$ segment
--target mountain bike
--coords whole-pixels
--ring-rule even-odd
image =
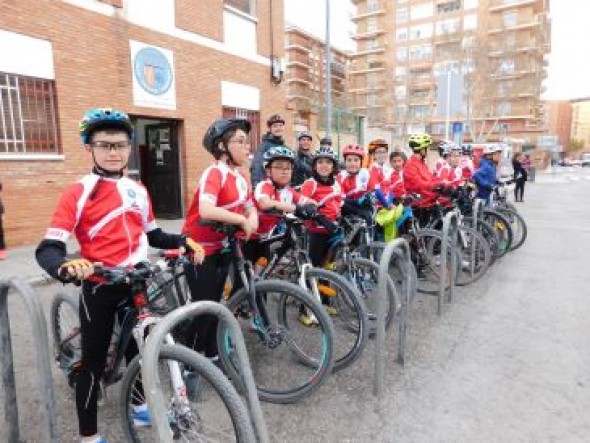
[[[258,394],[261,400],[278,403],[291,403],[303,398],[319,388],[326,381],[334,366],[334,329],[331,319],[321,305],[299,286],[287,281],[276,279],[261,280],[254,274],[252,264],[244,258],[237,236],[239,227],[213,222],[201,222],[228,236],[223,252],[228,254],[243,286],[225,301],[227,307],[236,317],[243,331],[245,344],[248,351]],[[231,339],[231,335],[226,325],[219,322],[217,335],[219,356],[222,367],[240,390],[244,390],[244,384],[240,373],[237,354]],[[301,325],[297,318],[302,307],[312,313],[317,318],[317,325],[312,328]]]
[[[260,239],[260,243],[266,246],[270,252],[270,258],[267,265],[261,272],[259,276],[261,280],[276,278],[297,284],[314,296],[315,300],[321,303],[322,297],[329,301],[331,308],[337,312],[332,318],[334,325],[334,351],[335,355],[334,372],[350,365],[361,356],[368,337],[367,310],[359,292],[344,278],[335,272],[313,266],[305,244],[305,235],[303,222],[292,214],[283,215],[282,223],[276,226],[283,226],[277,232],[271,231],[267,237]],[[308,218],[322,222],[320,214]],[[313,318],[316,324],[317,319]]]
[[[159,374],[167,405],[169,427],[175,440],[194,441],[204,439],[211,441],[237,441],[254,435],[248,414],[239,396],[227,378],[204,357],[185,347],[175,344],[172,336],[168,334],[159,359]],[[159,317],[151,311],[150,306],[161,305],[165,291],[152,290],[152,294],[148,295],[148,288],[154,286],[152,280],[163,273],[162,263],[153,265],[146,261],[133,268],[96,266],[94,274],[105,281],[94,286],[95,293],[104,285],[128,285],[130,294],[118,308],[105,368],[100,384],[101,397],[106,397],[106,388],[120,381],[119,410],[124,434],[128,441],[136,442],[153,441],[154,433],[151,427],[136,427],[138,408],[143,407],[143,424],[150,424],[149,413],[145,410],[146,401],[143,389],[140,366],[141,356],[137,355],[127,366],[124,372],[120,366],[131,338],[135,340],[141,353],[147,333],[151,327],[157,323]],[[53,299],[51,307],[51,325],[57,361],[66,374],[71,387],[75,386],[77,375],[81,369],[81,340],[79,314],[80,298],[69,293],[59,292]],[[187,387],[198,377],[202,394],[198,400]]]

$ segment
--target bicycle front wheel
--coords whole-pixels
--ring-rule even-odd
[[[259,397],[262,400],[277,403],[291,403],[303,398],[321,386],[333,369],[334,361],[334,327],[328,315],[321,305],[297,285],[280,280],[262,280],[254,283],[259,311],[265,311],[269,319],[264,320],[257,315],[250,303],[250,296],[244,288],[232,295],[227,304],[227,308],[236,316],[241,327]],[[240,389],[244,389],[237,356],[228,327],[221,321],[217,335],[219,355],[224,368]],[[301,313],[315,317],[317,323],[312,326],[304,326],[299,320]]]
[[[239,396],[227,378],[207,358],[181,345],[163,345],[159,356],[158,373],[167,409],[167,420],[174,440],[184,442],[206,441],[208,442],[255,441],[254,434],[247,411]],[[134,419],[134,409],[146,405],[141,376],[140,358],[138,354],[128,366],[122,382],[119,401],[119,410],[121,417],[123,432],[128,441],[136,443],[158,442],[154,426],[140,426]]]

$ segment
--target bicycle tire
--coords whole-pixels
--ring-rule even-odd
[[[492,265],[497,259],[502,257],[507,251],[502,251],[500,247],[500,238],[491,225],[484,220],[478,219],[478,223],[476,228],[478,232],[482,235],[488,244],[492,253],[491,260]],[[463,217],[462,221],[463,225],[471,227],[473,226],[473,218],[469,216],[470,217]]]
[[[509,221],[505,216],[498,212],[484,207],[482,214],[483,220],[489,223],[500,238],[500,245],[499,245],[501,257],[511,250],[513,239],[513,232]]]
[[[325,280],[331,289],[338,289],[342,292],[341,296],[330,297],[333,302],[334,300],[339,314],[331,319],[334,326],[334,348],[335,360],[333,371],[336,372],[349,366],[360,358],[365,347],[368,337],[368,318],[367,309],[357,289],[353,287],[340,275],[330,270],[318,268],[310,268],[305,272],[308,279]],[[354,334],[354,341],[351,346],[343,345],[343,340],[339,340],[338,328],[337,325],[342,325],[346,332]],[[347,309],[353,317],[351,320],[350,315],[345,316]]]
[[[509,251],[513,251],[521,247],[525,242],[528,235],[528,228],[526,223],[524,219],[521,214],[516,211],[503,208],[499,208],[498,211],[507,218],[510,223],[513,233],[513,241]]]
[[[360,293],[367,308],[370,322],[369,337],[374,336],[376,330],[377,308],[378,301],[376,296],[378,285],[379,265],[371,260],[361,257],[356,257],[350,259],[350,269],[341,262],[337,264],[337,269],[340,269],[344,277],[353,283]],[[398,291],[392,278],[389,274],[387,277],[387,287],[385,317],[385,329],[389,329],[394,319],[400,308],[400,300]]]
[[[248,351],[259,398],[264,401],[283,404],[292,403],[309,395],[323,384],[331,373],[334,365],[334,328],[331,320],[325,310],[299,286],[289,282],[270,279],[255,282],[256,295],[275,295],[272,301],[276,303],[276,323],[271,326],[280,340],[280,345],[287,344],[289,348],[276,346],[272,349],[269,348],[270,343],[264,343],[258,330],[244,333],[244,339]],[[310,331],[320,330],[320,349],[315,356],[309,355],[297,345],[284,339],[281,334],[292,340],[287,323],[286,309],[291,304],[295,305],[298,310],[302,304],[318,319],[318,326],[313,328],[303,327]],[[233,359],[237,358],[226,324],[219,322],[217,337],[220,361],[225,371],[234,382],[240,391],[244,391],[244,384]],[[296,361],[287,361],[286,366],[291,372],[295,362],[295,370],[303,371],[304,382],[294,387],[286,387],[265,386],[259,378],[273,370],[283,375],[277,368],[294,356]],[[243,287],[227,301],[226,307],[241,321],[244,309],[250,309],[247,291]],[[281,360],[277,360],[277,354],[282,351],[288,356]],[[271,309],[266,301],[266,309],[270,316]],[[247,328],[253,319],[246,317]],[[290,303],[286,297],[292,297],[294,302]],[[313,368],[313,374],[308,374],[309,368]],[[296,317],[293,324],[299,324]],[[245,322],[241,322],[242,328]]]
[[[458,266],[456,284],[458,286],[465,286],[473,283],[482,277],[490,266],[492,254],[488,243],[481,234],[470,226],[459,225],[459,236],[469,235],[470,244],[463,245],[460,238],[458,248],[461,261]],[[468,257],[467,263],[473,271],[468,273],[465,269],[466,257]],[[476,255],[476,257],[471,256],[472,250]]]
[[[70,377],[72,365],[81,360],[82,351],[81,346],[79,311],[79,297],[67,292],[60,291],[53,298],[50,309],[50,320],[56,361],[68,377],[68,382],[72,388],[74,383]],[[62,321],[66,315],[69,316],[68,324]],[[70,312],[69,314],[63,308],[67,306]]]
[[[410,238],[409,242],[412,258],[417,274],[417,291],[426,294],[438,294],[440,289],[440,271],[436,269],[440,259],[437,260],[436,255],[437,243],[439,249],[442,242],[442,232],[427,228],[423,228],[415,231]],[[452,244],[448,244],[448,250],[458,254],[456,249]],[[451,257],[447,257],[447,265],[449,268],[452,261]],[[445,286],[445,291],[450,288],[450,279]],[[459,256],[457,258],[457,266],[460,262]],[[432,239],[426,243],[425,242],[428,238]],[[423,246],[425,246],[426,250],[422,250]]]
[[[202,420],[203,412],[208,413],[212,421],[229,425],[224,418],[220,407],[225,408],[231,422],[232,430],[225,433],[217,440],[205,437],[206,441],[222,441],[255,442],[254,433],[247,410],[235,389],[227,378],[205,357],[181,345],[163,345],[159,355],[160,359],[167,360],[174,360],[184,367],[188,367],[197,374],[201,383],[205,381],[214,391],[209,393],[207,408],[201,407],[200,412],[189,417]],[[138,393],[136,387],[137,377],[141,377],[140,367],[141,363],[141,356],[137,355],[129,364],[122,380],[119,398],[119,411],[124,436],[129,442],[138,443],[149,441],[157,441],[154,428],[150,431],[146,428],[136,428],[130,414],[133,396]],[[200,432],[195,428],[184,427],[187,423],[187,405],[193,403],[203,406],[204,400],[191,401],[186,398],[187,403],[183,403],[183,409],[173,403],[168,404],[172,410],[176,405],[177,409],[168,412],[169,420],[178,420],[179,417],[183,419],[182,425],[173,426],[175,432],[190,431]],[[178,440],[182,437],[183,441],[199,441],[199,435],[188,436],[184,433],[174,436],[174,440]],[[142,438],[138,434],[145,430],[152,433]],[[213,394],[221,400],[220,404],[209,398]],[[185,390],[181,395],[187,396]],[[161,376],[159,381],[164,384]],[[235,440],[228,434],[235,436]]]

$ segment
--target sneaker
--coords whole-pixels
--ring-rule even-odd
[[[299,322],[303,324],[305,326],[310,327],[314,325],[314,321],[313,320],[310,316],[306,314],[300,313],[298,317]]]
[[[134,425],[137,427],[147,427],[151,426],[151,417],[149,411],[150,410],[144,409],[138,411],[134,410],[131,412],[131,416],[133,419]]]
[[[185,370],[183,374],[183,379],[184,379],[187,397],[189,401],[194,402],[198,401],[200,396],[202,387],[199,379],[199,375],[193,371]]]
[[[0,249],[0,260],[4,260],[8,257],[7,256],[6,250],[2,249]]]
[[[329,305],[324,304],[323,306],[326,311],[329,315],[334,316],[338,315],[338,310],[335,308]]]

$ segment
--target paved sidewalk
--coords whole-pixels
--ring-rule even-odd
[[[8,250],[8,259],[0,261],[0,280],[9,280],[16,277],[24,280],[35,286],[51,283],[54,280],[40,268],[35,259],[35,250],[37,243],[32,245],[14,248]],[[173,233],[179,233],[184,221],[182,218],[175,220],[157,220],[159,226],[165,231]],[[70,240],[67,244],[67,250],[70,255],[74,253],[79,249],[76,240]]]

